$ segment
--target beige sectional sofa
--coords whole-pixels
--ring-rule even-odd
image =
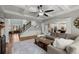
[[[66,54],[66,51],[65,51],[61,49],[56,48],[51,45],[48,45],[47,49],[47,53],[50,54]]]
[[[64,49],[61,49],[53,47],[53,45],[48,45],[47,49],[47,53],[50,54],[70,54],[65,50],[67,49],[62,50]],[[62,38],[71,39],[75,41],[75,40],[78,36],[78,35],[66,34],[60,33],[62,34],[57,34],[56,36],[52,35],[53,36],[48,36],[46,37],[51,37],[55,38],[58,37]],[[79,41],[78,39],[77,41]],[[77,43],[77,45],[78,45],[78,44]],[[73,46],[74,46],[74,45],[73,44]],[[70,48],[70,47],[69,46],[69,48]]]

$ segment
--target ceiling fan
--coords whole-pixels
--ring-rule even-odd
[[[46,13],[54,11],[55,10],[48,10],[44,11],[42,7],[43,7],[43,5],[39,5],[38,7],[37,5],[38,13],[37,17],[41,16],[45,15],[44,16],[48,17],[48,15]]]
[[[44,11],[42,7],[44,6],[42,5],[38,5],[40,6],[37,6],[39,12],[38,13],[37,17],[42,16],[40,15],[44,16],[43,15],[47,17],[49,16],[46,14],[46,13],[54,11],[55,10],[48,10]]]

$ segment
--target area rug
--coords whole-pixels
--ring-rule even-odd
[[[41,48],[35,44],[34,44],[33,40],[25,40],[27,41],[22,41],[14,43],[12,49],[12,54],[46,54],[46,51],[45,51]]]

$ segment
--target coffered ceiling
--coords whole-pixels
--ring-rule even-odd
[[[44,11],[47,10],[53,9],[55,11],[51,12],[45,14],[50,15],[48,17],[44,16],[41,16],[37,17],[38,12],[37,14],[38,10],[37,6],[39,5],[1,5],[0,8],[0,16],[5,18],[14,19],[23,19],[30,20],[41,21],[45,21],[51,18],[55,18],[59,17],[63,18],[61,17],[71,17],[75,15],[75,16],[79,16],[79,6],[77,5],[43,5],[43,7],[42,7]]]

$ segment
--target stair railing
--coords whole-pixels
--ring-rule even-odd
[[[22,25],[24,26],[18,29],[20,29],[20,33],[21,33],[27,30],[31,27],[31,21],[27,22],[29,23]]]

